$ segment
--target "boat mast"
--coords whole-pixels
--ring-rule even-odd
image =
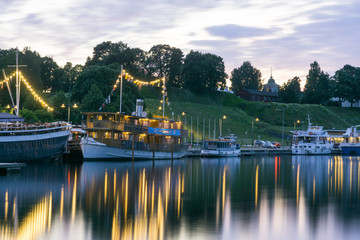
[[[121,75],[120,80],[120,105],[119,112],[121,115],[122,111],[122,91],[123,75],[123,65],[121,65],[121,72],[120,77]]]
[[[163,119],[166,119],[164,118],[165,116],[165,92],[166,88],[165,83],[165,78],[164,77],[162,78],[163,84],[163,92],[162,90],[163,94]]]
[[[16,48],[16,65],[10,65],[7,67],[15,67],[16,69],[16,113],[17,117],[19,115],[20,103],[20,85],[21,81],[20,81],[18,68],[21,67],[27,67],[27,65],[19,65],[18,62],[18,48]]]

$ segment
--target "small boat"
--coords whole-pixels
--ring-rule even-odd
[[[240,145],[236,143],[236,138],[232,133],[230,136],[226,137],[219,137],[219,139],[213,140],[205,140],[204,144],[204,148],[205,149],[201,150],[200,156],[207,157],[237,157],[241,155],[240,146]]]
[[[357,156],[359,156],[360,154],[360,130],[357,129],[360,125],[356,125],[358,126],[353,126],[347,129],[345,134],[343,136],[343,141],[340,145],[340,147],[342,155]]]
[[[323,128],[323,126],[312,126],[311,122],[309,117],[309,123],[308,127],[306,131],[301,130],[297,131],[292,131],[293,135],[292,154],[299,155],[310,155],[331,154],[334,144],[330,139],[330,137],[327,132]]]

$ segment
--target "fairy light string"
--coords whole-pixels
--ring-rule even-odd
[[[30,92],[36,101],[40,103],[42,107],[48,109],[46,110],[51,111],[55,110],[51,107],[38,95],[30,84],[21,73],[22,72],[19,72],[19,76],[21,81],[24,83],[26,87]],[[16,77],[16,72],[10,76],[5,79],[6,80],[0,81],[1,88],[3,88],[3,84],[8,82],[13,80],[11,79],[15,77]]]

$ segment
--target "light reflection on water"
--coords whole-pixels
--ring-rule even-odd
[[[224,159],[186,159],[173,161],[139,162],[132,163],[106,162],[87,162],[78,165],[64,164],[49,164],[29,165],[19,173],[0,176],[0,239],[191,239],[346,239],[358,239],[360,218],[360,159],[356,157],[326,156],[262,156]]]

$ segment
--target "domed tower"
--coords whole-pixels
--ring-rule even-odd
[[[269,79],[267,84],[264,84],[263,91],[270,92],[278,92],[279,88],[279,85],[275,83],[275,80],[273,79],[272,72],[271,73],[270,79]]]

